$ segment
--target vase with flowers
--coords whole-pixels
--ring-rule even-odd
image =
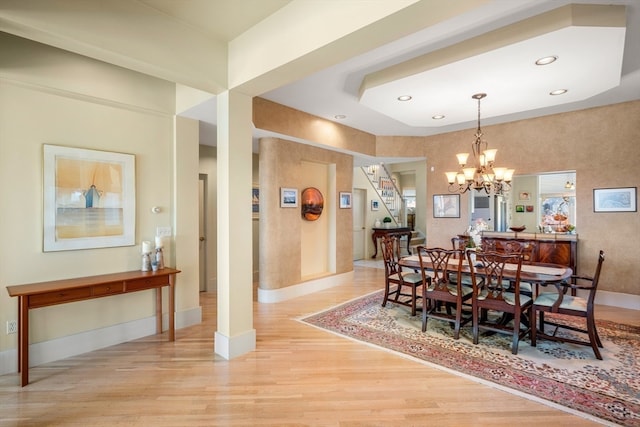
[[[469,236],[469,240],[467,246],[472,248],[475,247],[479,247],[481,243],[482,237],[482,232],[490,229],[487,223],[483,218],[478,218],[473,224],[469,226],[467,233]]]

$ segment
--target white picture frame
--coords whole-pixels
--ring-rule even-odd
[[[282,187],[280,190],[280,208],[293,208],[298,207],[298,188],[288,188]]]
[[[60,146],[44,144],[43,149],[43,252],[126,246],[135,245],[135,155],[128,154]]]
[[[339,195],[339,208],[344,209],[348,209],[352,207],[352,194],[349,192],[340,192]]]

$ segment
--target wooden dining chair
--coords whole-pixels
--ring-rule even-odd
[[[471,273],[473,289],[472,303],[473,343],[478,344],[480,329],[512,335],[512,353],[517,355],[519,340],[529,333],[530,327],[532,298],[520,293],[520,279],[522,263],[522,254],[503,254],[495,252],[478,251],[476,255],[475,263],[471,262],[471,255],[467,253]],[[488,311],[502,312],[503,316],[497,320],[489,318]],[[504,285],[505,281],[512,283],[512,288]],[[504,274],[506,270],[511,270],[508,274]],[[505,319],[512,319],[508,324]],[[524,330],[520,326],[524,324]]]
[[[471,320],[471,316],[463,317],[463,304],[470,301],[473,292],[471,286],[462,284],[462,268],[465,254],[464,250],[447,250],[440,248],[426,248],[419,245],[417,249],[426,291],[426,304],[422,311],[422,332],[426,331],[428,317],[451,322],[454,329],[454,340],[459,338],[460,328]],[[457,279],[455,284],[451,283],[449,262],[456,266],[455,274]]]
[[[595,272],[592,277],[575,275],[571,277],[570,282],[565,284],[565,293],[560,301],[559,292],[545,292],[540,294],[533,303],[533,310],[532,321],[535,327],[536,315],[539,319],[538,331],[534,326],[531,331],[531,345],[535,347],[538,338],[591,346],[597,359],[602,360],[599,348],[604,348],[597,332],[594,313],[594,302],[598,285],[603,262],[605,258],[604,252],[600,250]],[[544,312],[552,312],[586,319],[586,327],[578,327],[545,319]],[[559,327],[588,335],[588,341],[567,337],[560,337],[556,335]],[[566,295],[567,289],[576,290],[583,290],[589,293],[584,297]],[[544,332],[546,324],[555,327],[552,333],[548,335]]]
[[[410,307],[412,316],[416,316],[418,298],[420,299],[423,305],[426,303],[424,282],[422,274],[414,271],[403,271],[402,267],[399,263],[400,257],[400,240],[398,236],[383,236],[380,241],[381,250],[383,255],[385,270],[385,290],[382,305],[384,308],[389,301]],[[417,293],[418,288],[421,288],[421,295]]]
[[[454,250],[461,251],[451,255],[455,258],[461,258],[466,259],[465,253],[468,248],[471,237],[467,235],[459,235],[451,238],[452,248]],[[455,272],[450,272],[449,277],[450,283],[455,284],[458,282],[459,275]],[[462,284],[466,285],[471,286],[471,279],[468,274],[464,274],[461,276]]]
[[[522,260],[523,264],[530,264],[535,258],[536,242],[532,240],[506,240],[504,241],[492,240],[483,241],[480,249],[489,252],[496,252],[506,254],[522,254]],[[538,287],[530,283],[520,281],[520,292],[532,298],[537,294]],[[509,280],[509,286],[513,291],[513,282]]]
[[[469,244],[470,236],[466,236],[460,235],[451,238],[452,248],[452,249],[457,250],[463,250],[463,251],[467,248]]]

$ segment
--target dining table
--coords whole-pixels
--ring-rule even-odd
[[[573,274],[573,270],[568,266],[559,264],[532,262],[522,263],[520,281],[545,286],[553,285],[558,293],[558,298],[552,307],[552,311],[556,311],[562,302],[566,288],[564,284]],[[422,268],[418,255],[410,255],[399,260],[399,264],[404,268],[409,268],[419,272]],[[517,268],[517,264],[506,264],[503,273],[503,279],[515,279]],[[449,259],[448,270],[457,272],[458,264],[458,259]],[[468,259],[463,259],[462,274],[471,274]],[[430,261],[425,259],[424,268],[428,270],[432,268]],[[476,267],[476,274],[482,275],[482,270]]]

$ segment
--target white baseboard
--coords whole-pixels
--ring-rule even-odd
[[[35,366],[74,356],[129,341],[156,334],[156,318],[153,316],[146,318],[58,338],[48,341],[31,344],[29,348],[29,366]],[[202,322],[202,310],[200,306],[192,309],[176,313],[175,321],[176,330]],[[0,352],[0,375],[17,372],[17,348]],[[163,331],[168,328],[168,314],[163,314]]]
[[[258,302],[263,303],[275,303],[313,293],[343,284],[353,282],[354,271],[350,271],[345,273],[336,275],[329,276],[278,289],[266,289],[258,288]]]
[[[597,291],[595,300],[595,304],[610,306],[627,309],[640,310],[640,295],[636,295],[612,292],[608,291]]]
[[[256,347],[256,332],[254,328],[244,333],[233,337],[229,337],[216,331],[214,335],[214,347],[215,353],[221,356],[227,360],[230,360],[241,355],[254,351]]]

